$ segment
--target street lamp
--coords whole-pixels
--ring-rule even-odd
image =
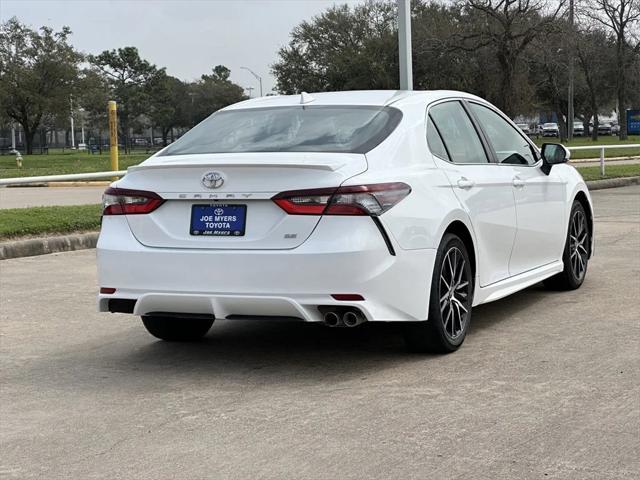
[[[254,72],[254,71],[247,67],[239,67],[242,69],[249,71],[259,82],[260,95],[261,97],[263,96],[262,79],[259,75]]]

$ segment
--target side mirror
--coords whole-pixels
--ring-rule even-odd
[[[557,164],[566,163],[570,158],[570,152],[567,148],[560,144],[544,143],[541,149],[541,153],[543,161],[543,165],[542,169],[544,173],[548,175],[553,165]]]

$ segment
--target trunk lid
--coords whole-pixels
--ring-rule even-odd
[[[164,248],[214,249],[288,249],[297,247],[307,239],[319,221],[320,216],[302,215],[288,215],[270,199],[275,195],[283,191],[316,188],[337,187],[347,179],[367,170],[367,163],[364,154],[291,152],[281,153],[209,154],[153,157],[138,166],[130,168],[126,176],[117,183],[116,187],[152,191],[160,195],[166,201],[157,210],[145,215],[127,215],[127,220],[134,236],[145,246]],[[203,211],[214,212],[225,210],[225,215],[244,210],[245,219],[244,234],[221,236],[192,234],[192,208],[211,204],[211,209],[195,208],[193,215],[200,216]],[[225,220],[230,217],[209,217],[211,221]],[[202,179],[208,174],[208,183]]]

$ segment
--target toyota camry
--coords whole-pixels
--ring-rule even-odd
[[[566,163],[570,153],[560,144],[545,144],[540,150],[508,117],[482,98],[455,91],[356,91],[268,97],[245,101],[220,110],[112,184],[104,193],[102,227],[98,243],[99,311],[137,314],[151,335],[170,341],[196,340],[207,333],[215,319],[288,318],[335,327],[354,327],[366,322],[404,322],[406,342],[412,350],[450,352],[460,347],[469,329],[472,307],[501,298],[542,281],[552,289],[576,289],[583,283],[593,248],[593,214],[589,192],[580,174]]]

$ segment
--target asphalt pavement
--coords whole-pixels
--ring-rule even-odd
[[[597,247],[582,289],[570,292],[547,292],[540,284],[510,297],[475,309],[469,335],[460,351],[446,356],[409,354],[405,351],[398,325],[372,324],[349,330],[294,323],[217,321],[205,341],[194,344],[162,343],[148,335],[136,317],[96,313],[95,252],[91,250],[0,261],[0,479],[439,479],[640,479],[640,186],[595,191]]]

